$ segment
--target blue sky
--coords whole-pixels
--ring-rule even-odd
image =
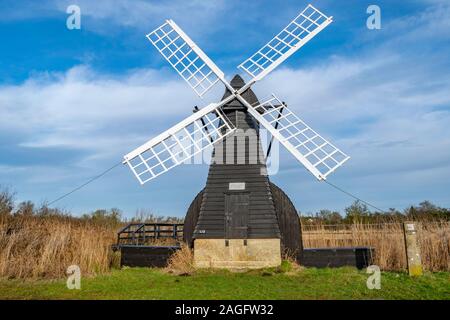
[[[217,88],[201,101],[165,62],[144,36],[168,18],[174,19],[231,78],[238,71],[235,67],[263,45],[306,5],[307,1],[125,1],[16,1],[0,0],[0,35],[2,42],[0,53],[0,185],[16,190],[18,200],[51,201],[121,160],[123,155],[190,114],[193,106],[215,101],[221,96],[223,88]],[[446,207],[450,206],[450,49],[450,4],[446,1],[430,0],[394,1],[310,1],[326,14],[334,16],[333,23],[274,72],[254,88],[260,98],[274,92],[289,104],[293,110],[315,129],[353,157],[330,177],[330,181],[382,208],[403,208],[426,199]],[[100,208],[119,207],[130,217],[139,209],[145,208],[157,214],[183,216],[192,199],[204,186],[208,168],[205,164],[179,167],[141,187],[126,167],[117,168],[104,177],[59,202],[57,206],[78,214]],[[352,202],[351,198],[316,180],[299,165],[294,158],[280,147],[280,169],[271,179],[286,191],[298,209],[305,213],[325,208],[341,210]],[[67,30],[65,8],[76,3],[81,9],[81,30]],[[382,30],[368,30],[366,9],[371,3],[381,7]]]

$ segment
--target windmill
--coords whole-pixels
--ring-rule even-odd
[[[200,267],[258,267],[279,265],[282,247],[301,250],[300,230],[296,210],[283,191],[269,181],[266,168],[266,156],[262,152],[259,131],[265,129],[276,139],[318,180],[323,180],[350,158],[310,127],[290,110],[286,104],[274,94],[260,102],[250,87],[262,79],[331,23],[332,19],[309,4],[276,36],[238,67],[251,77],[246,83],[238,74],[228,83],[224,74],[216,65],[182,30],[174,21],[168,20],[161,26],[147,35],[148,39],[186,82],[201,97],[220,81],[225,87],[225,94],[220,102],[209,104],[146,143],[124,156],[124,161],[142,185],[212,147],[213,154],[205,189],[196,197],[187,214],[185,225],[185,238],[194,248],[194,263]],[[235,150],[239,141],[243,141],[244,151]]]

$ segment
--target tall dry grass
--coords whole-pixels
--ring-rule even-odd
[[[168,264],[166,269],[170,272],[173,273],[186,275],[190,274],[195,271],[194,262],[194,257],[193,250],[186,245],[187,244],[182,244],[180,249],[175,252],[169,259]]]
[[[112,265],[117,264],[117,258],[110,248],[116,238],[116,228],[90,222],[84,222],[79,220],[57,216],[58,217],[21,216],[0,215],[0,277],[13,278],[55,278],[64,277],[68,266],[75,264],[79,266],[83,275],[95,274],[108,271]]]
[[[0,277],[13,278],[58,278],[66,276],[67,267],[74,264],[80,267],[83,275],[96,274],[109,271],[112,266],[118,266],[118,256],[110,248],[116,241],[117,232],[124,223],[120,218],[120,213],[116,210],[98,210],[91,214],[77,219],[58,210],[44,207],[35,209],[33,203],[25,202],[15,206],[13,199],[13,194],[0,190]],[[316,218],[313,224],[302,223],[303,242],[305,248],[321,247],[370,246],[375,248],[375,263],[385,270],[406,270],[406,263],[402,224],[398,221],[389,220],[385,223],[369,224],[358,223],[334,225],[320,224]],[[432,271],[450,271],[450,221],[428,221],[423,219],[417,222],[419,239],[424,269]],[[183,273],[189,273],[193,270],[192,259],[192,251],[184,246],[170,260],[168,267]],[[147,215],[145,219],[151,222],[168,222],[159,217]],[[153,245],[174,245],[173,240],[159,240]]]
[[[364,246],[370,246],[375,248],[374,264],[378,265],[382,270],[405,270],[407,267],[403,230],[403,225],[399,223],[363,224],[354,223],[349,225],[314,225],[302,227],[303,243],[305,248],[343,247]],[[423,222],[417,223],[418,237],[422,258],[423,266],[425,270],[434,271],[450,271],[450,222],[446,221],[438,222]]]

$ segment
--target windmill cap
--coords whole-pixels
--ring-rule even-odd
[[[251,104],[258,103],[258,99],[250,87],[246,90],[240,95]],[[245,82],[241,76],[237,74],[236,74],[231,81],[230,84],[235,90],[238,90],[245,86]],[[246,107],[237,99],[233,99],[233,100],[226,104],[224,107],[225,110],[234,109],[246,109]],[[228,88],[226,88],[222,100],[227,98],[227,97],[231,95],[231,93]]]
[[[238,89],[242,88],[245,84],[245,82],[239,74],[236,74],[232,79],[230,83],[230,84],[234,89]]]

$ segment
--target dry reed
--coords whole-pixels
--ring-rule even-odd
[[[357,223],[349,225],[320,225],[306,226],[302,227],[303,243],[305,248],[341,247],[368,246],[375,248],[374,264],[378,265],[382,270],[405,270],[407,265],[403,232],[403,227],[401,223],[365,224],[360,224]],[[450,271],[450,246],[449,242],[450,228],[450,223],[447,221],[439,222],[423,222],[417,223],[418,229],[418,235],[424,269],[431,271]]]
[[[186,245],[182,243],[181,249],[177,250],[169,259],[167,269],[170,272],[178,274],[183,274],[185,275],[190,274],[195,271],[194,265],[194,261],[193,250]]]
[[[112,252],[111,245],[115,243],[118,225],[98,223],[62,216],[17,216],[0,214],[0,277],[13,278],[58,278],[66,276],[66,268],[74,263],[80,267],[83,275],[96,274],[109,271],[112,266],[118,265],[117,255]],[[370,246],[375,248],[375,263],[385,270],[406,270],[406,263],[402,223],[368,224],[355,224],[349,225],[324,225],[302,226],[304,248],[322,247]],[[449,221],[435,222],[424,221],[418,224],[418,233],[424,268],[430,271],[450,271],[450,225]],[[190,274],[194,271],[192,250],[183,245],[170,259],[168,269],[180,274]],[[173,240],[167,240],[163,244],[160,240],[153,245],[174,245]]]
[[[83,275],[95,274],[108,271],[113,263],[117,261],[111,247],[115,240],[116,228],[102,226],[98,224],[83,222],[68,218],[59,217],[9,216],[3,214],[0,218],[0,277],[13,278],[53,278],[64,277],[68,266],[75,264],[79,266]]]

